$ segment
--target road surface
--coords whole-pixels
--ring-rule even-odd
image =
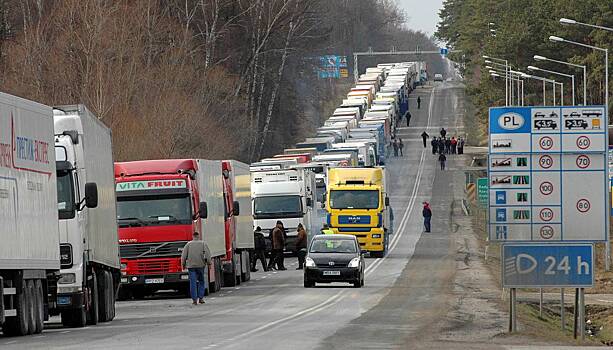
[[[425,130],[434,137],[442,126],[449,130],[449,137],[461,128],[461,112],[457,109],[463,88],[456,82],[445,82],[417,89],[411,96],[412,124],[407,128],[404,120],[398,134],[405,142],[404,156],[387,160],[391,183],[390,200],[394,212],[395,226],[388,255],[380,259],[367,259],[366,288],[356,289],[340,284],[307,289],[303,288],[301,271],[295,271],[296,259],[286,259],[288,271],[254,273],[251,281],[232,289],[225,289],[207,300],[206,305],[192,306],[189,299],[169,296],[139,301],[118,302],[117,317],[113,322],[83,329],[67,329],[60,327],[58,318],[53,318],[42,335],[18,338],[0,338],[0,348],[5,349],[220,349],[305,349],[404,348],[424,335],[424,331],[446,314],[455,268],[455,246],[449,230],[450,208],[453,194],[451,172],[441,172],[429,148],[422,148],[420,134]],[[432,234],[422,233],[421,202],[431,201],[434,213]],[[422,108],[417,111],[415,99],[421,95]],[[451,160],[449,165],[453,170],[455,163]]]

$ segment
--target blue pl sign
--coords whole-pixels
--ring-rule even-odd
[[[593,258],[593,245],[587,244],[504,244],[502,258],[503,288],[557,287],[581,288],[592,287],[594,283]]]

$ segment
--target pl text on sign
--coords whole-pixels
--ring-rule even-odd
[[[608,223],[608,166],[607,159],[608,131],[606,125],[604,107],[598,106],[580,107],[510,107],[490,109],[489,180],[489,226],[490,240],[522,242],[535,241],[579,242],[605,241]]]

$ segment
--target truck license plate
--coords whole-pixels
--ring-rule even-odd
[[[71,303],[71,298],[68,296],[59,296],[57,299],[57,304],[60,305],[70,305]]]
[[[340,271],[323,271],[323,275],[326,276],[340,276]]]
[[[164,278],[153,278],[149,279],[145,279],[145,284],[160,284],[164,283]]]

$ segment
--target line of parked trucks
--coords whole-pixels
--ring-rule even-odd
[[[408,111],[408,93],[424,79],[425,63],[405,62],[369,68],[332,116],[318,129],[317,134],[283,153],[249,165],[233,160],[177,159],[113,162],[111,132],[84,105],[48,106],[0,92],[0,324],[4,335],[39,334],[49,316],[60,315],[63,326],[78,327],[111,321],[115,316],[116,298],[140,298],[160,290],[174,289],[188,293],[188,273],[181,268],[180,256],[184,246],[197,230],[208,244],[213,261],[209,268],[207,293],[213,293],[225,286],[234,286],[250,279],[249,251],[254,248],[254,226],[270,231],[278,219],[284,221],[287,232],[286,248],[292,250],[298,224],[302,223],[312,235],[321,225],[319,208],[326,208],[326,220],[335,232],[356,234],[362,247],[378,257],[385,254],[392,227],[384,165],[390,141],[397,122]]]

